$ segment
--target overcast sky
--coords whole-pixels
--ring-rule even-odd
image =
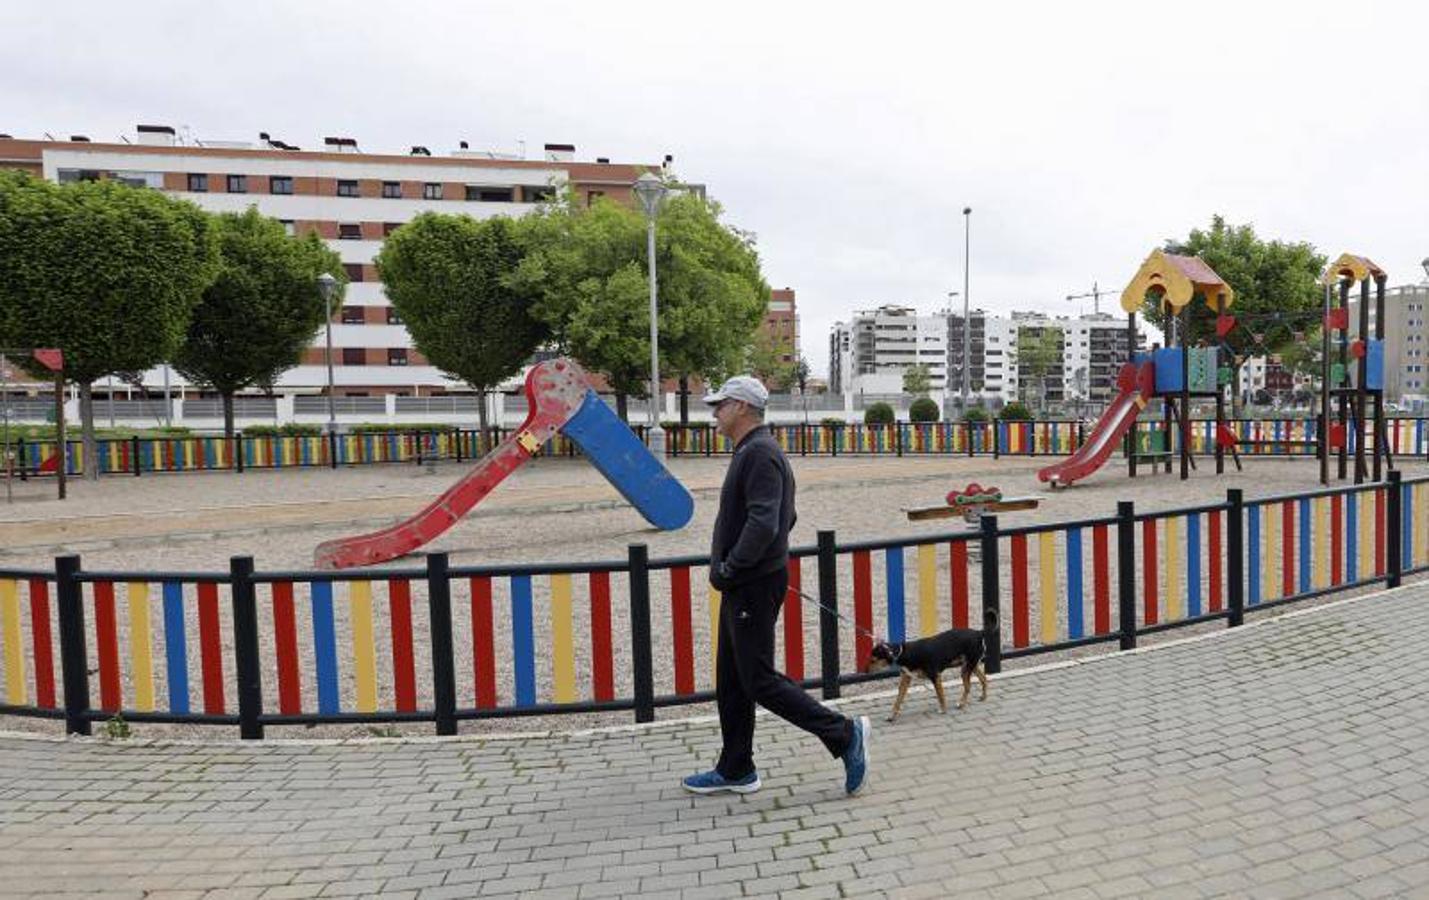
[[[575,143],[579,158],[654,162],[671,152],[680,177],[707,184],[733,224],[756,232],[768,282],[797,289],[803,349],[819,375],[826,374],[828,326],[852,310],[899,302],[932,313],[963,283],[963,206],[971,206],[971,300],[974,307],[1075,313],[1091,304],[1062,299],[1100,284],[1119,293],[1149,250],[1220,213],[1269,237],[1309,240],[1330,256],[1348,250],[1372,256],[1398,284],[1420,282],[1429,248],[1429,11],[1420,3],[963,3],[915,4],[527,2],[130,2],[18,5],[8,9],[0,36],[0,130],[22,138],[77,133],[112,141],[139,122],[187,126],[198,139],[254,139],[260,129],[308,149],[326,135],[353,135],[365,151],[403,151],[415,143],[443,153],[465,138],[473,148],[538,151],[544,142]]]

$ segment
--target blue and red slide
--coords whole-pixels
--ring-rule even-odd
[[[662,530],[676,530],[688,523],[693,513],[693,499],[688,491],[590,388],[582,368],[572,360],[561,358],[539,363],[528,374],[525,384],[529,413],[521,427],[478,462],[475,468],[420,512],[398,524],[376,532],[322,543],[314,553],[318,568],[335,569],[383,563],[415,551],[451,527],[558,432],[565,434],[649,523]]]
[[[1131,427],[1154,394],[1155,374],[1153,363],[1149,361],[1140,364],[1126,363],[1117,377],[1118,395],[1098,421],[1086,442],[1069,457],[1038,472],[1039,481],[1050,483],[1054,489],[1068,486],[1096,472],[1104,463],[1120,440]]]

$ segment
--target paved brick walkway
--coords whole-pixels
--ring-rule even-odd
[[[875,727],[872,783],[863,797],[841,797],[841,767],[806,737],[772,720],[762,721],[759,743],[766,789],[748,798],[693,798],[680,791],[677,778],[713,759],[717,726],[701,722],[587,735],[332,745],[132,744],[0,738],[0,895],[99,891],[109,897],[483,896],[535,892],[548,896],[839,896],[843,894],[1037,896],[1429,896],[1429,584],[1243,628],[1238,633],[994,681],[990,703],[941,717],[927,694],[913,696],[899,725]],[[849,707],[882,715],[888,699],[859,699]]]

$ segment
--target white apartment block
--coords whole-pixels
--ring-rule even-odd
[[[161,190],[215,212],[241,212],[251,206],[285,224],[292,233],[316,232],[340,254],[349,282],[342,307],[333,314],[334,394],[350,396],[428,396],[469,390],[465,384],[447,378],[415,350],[409,334],[391,308],[373,263],[386,235],[422,212],[465,214],[477,218],[524,215],[558,191],[570,186],[583,204],[602,196],[633,204],[632,184],[642,174],[669,164],[614,164],[605,159],[577,163],[574,145],[546,144],[540,160],[462,147],[438,155],[419,145],[404,154],[363,153],[351,138],[325,138],[322,151],[301,150],[264,133],[257,142],[180,140],[174,129],[164,126],[140,126],[134,143],[106,144],[75,136],[68,141],[26,141],[0,134],[0,167],[20,169],[56,182],[86,179],[113,179]],[[282,394],[324,393],[328,381],[322,331],[299,365],[283,374],[277,387]],[[176,390],[192,389],[177,374],[155,369],[143,375],[145,388],[159,389],[168,373]]]
[[[978,310],[970,312],[970,394],[977,399],[1006,402],[1024,399],[1023,392],[1041,390],[1024,359],[1019,358],[1019,344],[1049,329],[1057,333],[1061,354],[1045,374],[1046,399],[1050,402],[1076,401],[1105,402],[1112,397],[1119,368],[1128,360],[1126,321],[1104,313],[1073,318],[1048,316],[1038,312],[1013,312],[1005,317]],[[961,382],[962,348],[962,315],[948,315],[949,392],[958,392]]]
[[[945,312],[932,315],[920,315],[915,308],[896,305],[884,305],[876,309],[855,312],[848,323],[835,323],[831,332],[830,355],[830,390],[843,393],[882,394],[900,394],[902,389],[904,371],[917,363],[928,367],[932,391],[940,392],[945,388],[947,359],[947,317]]]

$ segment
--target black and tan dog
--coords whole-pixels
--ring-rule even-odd
[[[988,683],[983,663],[987,645],[998,626],[997,611],[990,608],[984,612],[984,630],[953,629],[919,640],[900,643],[877,642],[872,649],[868,667],[868,672],[876,672],[895,665],[901,669],[898,693],[888,722],[896,721],[913,676],[919,676],[929,681],[934,688],[941,710],[946,714],[947,706],[941,678],[942,673],[957,664],[961,667],[962,692],[956,708],[962,709],[966,706],[973,676],[977,677],[981,690],[980,701],[986,701]]]

